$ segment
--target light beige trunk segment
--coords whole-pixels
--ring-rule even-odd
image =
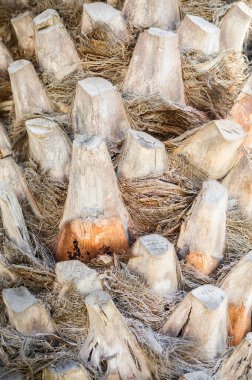
[[[24,218],[21,207],[19,203],[16,195],[12,189],[8,186],[1,185],[0,186],[0,209],[3,226],[6,234],[11,241],[19,248],[24,251],[28,253],[32,252],[29,235]]]
[[[227,327],[227,298],[224,292],[218,287],[210,285],[205,285],[197,288],[192,291],[183,299],[175,310],[168,319],[161,331],[164,334],[174,337],[178,336],[181,332],[183,337],[193,338],[196,344],[200,346],[209,359],[213,359],[218,353],[222,353],[226,349]]]
[[[36,51],[40,67],[43,71],[47,71],[53,74],[57,80],[61,80],[73,72],[77,70],[80,64],[80,60],[76,49],[72,40],[65,27],[60,20],[59,16],[54,11],[49,9],[34,18],[35,38]]]
[[[178,287],[177,268],[178,263],[175,250],[173,244],[169,242],[166,238],[156,234],[152,234],[146,236],[140,237],[134,245],[132,251],[133,258],[132,256],[128,263],[129,269],[136,272],[144,277],[151,289],[155,292],[163,296],[166,296],[171,293],[176,291]]]
[[[218,179],[223,178],[239,159],[240,149],[246,137],[246,134],[242,127],[234,121],[225,119],[226,120],[220,120],[212,121],[203,126],[201,129],[188,138],[184,140],[179,147],[175,150],[175,154],[183,155],[191,164],[205,173],[209,178]]]
[[[221,31],[220,36],[220,50],[233,49],[237,51],[242,51],[245,38],[249,28],[252,16],[252,12],[251,8],[247,6],[244,2],[240,1],[235,4],[226,14],[223,18],[220,31]]]
[[[73,362],[74,361],[70,361],[68,362],[64,362],[64,364],[55,364],[47,368],[44,368],[42,372],[42,380],[90,380],[90,377],[86,369],[79,363]]]
[[[63,217],[60,224],[60,234],[57,247],[56,258],[59,262],[71,259],[78,259],[86,263],[103,252],[116,252],[127,249],[129,244],[128,239],[128,215],[124,205],[121,199],[116,177],[111,159],[105,143],[98,137],[93,137],[89,138],[82,136],[77,136],[73,143],[73,151],[68,190]]]
[[[120,93],[116,87],[110,82],[105,79],[98,77],[90,77],[77,82],[75,99],[73,104],[72,115],[72,121],[74,132],[89,136],[97,135],[107,140],[112,141],[122,140],[130,126]]]
[[[14,100],[15,108],[16,118],[19,119],[26,115],[40,113],[53,113],[53,107],[48,97],[47,96],[43,87],[31,62],[23,59],[14,62],[9,66],[8,70],[10,77],[12,91]]]
[[[188,373],[182,376],[179,380],[214,380],[211,376],[206,373],[202,371],[198,371],[194,372]]]
[[[251,332],[246,335],[245,339],[241,343],[234,351],[229,358],[225,360],[220,369],[215,376],[215,380],[233,380],[242,379],[247,380],[252,378],[252,370],[251,366],[252,356],[252,334]]]
[[[39,164],[42,174],[46,173],[53,178],[60,181],[65,181],[68,177],[70,168],[72,145],[69,138],[57,123],[45,118],[36,118],[25,121],[25,123],[28,134],[29,142],[29,152],[32,159]]]
[[[180,20],[179,1],[177,0],[125,0],[123,10],[123,14],[126,18],[133,26],[145,28],[154,27],[166,30],[171,29],[175,29]]]
[[[247,332],[251,331],[252,303],[252,251],[238,262],[238,263],[228,274],[222,283],[221,287],[225,292],[228,298],[229,310],[229,334],[231,337],[231,344],[235,345],[239,344],[245,336]]]
[[[132,179],[159,174],[161,175],[168,171],[168,158],[164,144],[147,133],[133,130],[129,130],[123,147],[118,166],[117,172],[119,177],[123,177],[128,179]]]
[[[86,296],[91,293],[98,290],[102,290],[102,284],[98,276],[98,274],[95,270],[90,268],[83,263],[77,260],[71,260],[69,261],[64,261],[57,263],[55,268],[56,280],[61,284],[65,286],[74,286],[78,292],[84,296]]]
[[[182,224],[177,245],[179,252],[182,257],[186,257],[186,262],[205,274],[207,275],[214,271],[219,266],[219,261],[223,258],[225,242],[226,224],[226,215],[228,195],[226,190],[219,182],[212,180],[203,183],[203,186],[192,207],[189,215],[186,221]]]
[[[7,48],[4,44],[4,43],[0,41],[0,71],[7,71],[8,67],[13,61],[12,55],[11,54]]]
[[[0,183],[11,187],[15,193],[17,197],[20,202],[26,199],[29,203],[34,213],[37,217],[41,217],[41,213],[33,196],[30,191],[28,187],[25,179],[19,167],[11,156],[0,159]]]
[[[0,121],[0,159],[1,159],[8,156],[12,155],[11,143],[2,123]]]
[[[179,27],[178,30],[180,49],[185,50],[198,50],[206,54],[210,54],[217,53],[219,49],[220,29],[213,24],[200,17],[191,15],[186,15]]]
[[[125,42],[129,42],[129,35],[126,22],[121,12],[110,5],[100,2],[96,2],[89,4],[83,4],[83,12],[82,21],[81,32],[86,35],[90,34],[97,29],[102,29],[111,34],[116,38]]]
[[[237,200],[240,207],[242,211],[248,218],[252,219],[252,163],[251,159],[247,155],[243,155],[237,164],[228,174],[224,179],[222,183],[228,190],[229,199]]]
[[[19,332],[24,335],[29,336],[44,335],[53,334],[55,331],[55,329],[49,313],[43,304],[25,287],[22,286],[18,288],[4,289],[2,292],[3,300],[6,307],[9,320],[12,326]]]
[[[88,312],[89,322],[89,330],[88,335],[81,349],[80,356],[82,360],[89,360],[95,368],[102,370],[102,362],[106,362],[106,379],[113,376],[117,379],[126,380],[130,379],[147,380],[152,379],[144,353],[140,348],[135,338],[128,328],[126,322],[114,304],[109,294],[102,291],[98,291],[86,297],[85,301]]]
[[[181,66],[181,61],[178,38],[176,33],[164,31],[160,29],[151,28],[140,34],[138,39],[133,54],[123,85],[123,92],[131,94],[140,97],[158,96],[167,101],[173,101],[178,103],[185,104],[184,89]]]
[[[29,51],[30,54],[33,54],[35,50],[34,35],[33,23],[32,14],[28,11],[26,11],[11,19],[11,22],[15,32],[18,41],[18,45],[23,49]]]

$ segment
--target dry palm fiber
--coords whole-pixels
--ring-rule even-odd
[[[121,178],[119,183],[123,199],[129,212],[133,222],[135,236],[156,232],[175,242],[180,229],[180,225],[201,187],[201,185],[205,177],[202,173],[198,172],[181,157],[169,155],[169,160],[170,164],[168,172],[166,174],[130,180]]]
[[[182,53],[182,64],[185,92],[188,103],[193,107],[208,114],[211,119],[225,118],[232,107],[245,81],[248,74],[248,63],[246,58],[239,53],[232,51],[227,51],[211,56],[207,56],[198,51],[192,51]]]
[[[136,98],[128,97],[124,98],[127,111],[131,124],[134,129],[148,132],[157,136],[162,139],[168,139],[179,135],[188,130],[206,123],[208,120],[207,116],[202,112],[192,107],[182,105],[172,102],[167,102],[157,97]]]
[[[42,270],[32,267],[12,265],[11,270],[18,278],[18,285],[25,286],[49,307],[52,317],[57,327],[57,334],[49,336],[32,337],[26,338],[9,326],[6,317],[0,321],[0,329],[2,336],[2,352],[0,352],[0,360],[4,366],[20,371],[30,379],[37,374],[44,367],[63,358],[77,358],[81,342],[87,336],[88,326],[87,314],[84,299],[71,288],[66,291],[60,285],[54,286],[54,274],[50,271]],[[160,336],[152,331],[151,327],[159,328],[167,315],[169,307],[174,307],[174,299],[163,299],[152,293],[139,277],[132,274],[122,267],[119,271],[113,268],[109,271],[101,272],[106,289],[111,295],[125,317],[131,330],[137,337],[147,356],[147,359],[157,378],[166,379],[171,368],[174,374],[168,378],[176,379],[181,369],[176,366],[176,360],[180,360],[182,368],[200,368],[204,367],[202,355],[199,350],[193,347],[193,343],[187,340]],[[162,347],[163,353],[156,351],[157,344]],[[97,374],[93,373],[94,378],[101,378]],[[133,308],[129,314],[128,304]]]
[[[190,14],[201,17],[209,21],[210,22],[214,22],[217,13],[222,9],[223,5],[227,5],[228,1],[218,0],[209,0],[211,1],[205,0],[180,0],[180,4],[181,8],[183,14]]]

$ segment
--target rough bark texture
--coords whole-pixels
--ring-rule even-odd
[[[15,193],[13,191],[9,186],[5,186],[1,184],[0,189],[0,207],[3,226],[7,236],[13,243],[21,249],[26,252],[31,252],[30,241],[29,236],[26,225],[23,215],[22,210]]]
[[[123,139],[130,126],[120,93],[116,87],[110,82],[105,79],[98,77],[90,77],[77,82],[75,99],[73,104],[72,115],[72,121],[74,132],[90,136],[97,135],[107,140],[114,141]]]
[[[34,213],[37,217],[41,217],[41,213],[38,207],[34,198],[29,189],[21,171],[19,167],[11,156],[0,159],[0,183],[10,186],[13,190],[17,196],[17,197],[20,202],[27,199]]]
[[[226,189],[216,181],[210,180],[203,183],[203,186],[192,207],[189,215],[186,221],[182,224],[177,245],[181,256],[186,258],[187,263],[193,266],[197,269],[205,274],[209,274],[215,270],[223,257],[225,241],[226,223],[226,215],[228,195]]]
[[[125,0],[123,10],[123,14],[129,21],[133,26],[138,27],[146,28],[150,27],[154,27],[166,30],[171,29],[175,29],[180,20],[179,4],[178,0]]]
[[[15,107],[16,119],[20,119],[26,115],[38,113],[49,113],[53,112],[53,108],[51,103],[45,92],[43,87],[31,62],[27,60],[22,59],[14,62],[9,66],[8,70],[10,77],[12,92],[14,100]]]
[[[12,55],[11,54],[7,48],[4,44],[4,43],[0,41],[0,70],[5,71],[7,71],[8,67],[13,61]]]
[[[252,219],[252,165],[251,160],[245,153],[239,161],[228,174],[224,179],[222,183],[227,189],[228,193],[229,199],[237,201],[242,211],[248,218]]]
[[[252,303],[252,251],[239,261],[239,262],[228,274],[224,280],[221,287],[225,292],[228,298],[229,310],[229,334],[231,337],[231,344],[235,345],[239,344],[245,336],[247,332],[251,331]]]
[[[115,376],[116,379],[127,380],[132,379],[139,380],[152,379],[145,356],[138,345],[137,341],[128,328],[124,319],[114,304],[110,296],[106,292],[98,291],[86,297],[85,301],[88,312],[89,320],[89,330],[88,335],[81,349],[80,356],[83,360],[89,360],[95,368],[101,370],[105,367],[106,377]]]
[[[137,96],[143,97],[154,96],[158,96],[167,101],[172,101],[185,104],[184,92],[184,88],[181,69],[181,61],[178,38],[177,34],[150,27],[150,29],[140,34],[124,81],[123,90],[124,93],[130,93]]]
[[[1,159],[8,156],[12,155],[11,143],[2,123],[0,121],[0,159]]]
[[[162,174],[168,170],[168,158],[164,144],[150,135],[144,132],[129,130],[123,147],[118,166],[117,173],[118,175],[128,179],[132,179],[139,178],[151,175]]]
[[[3,300],[6,307],[9,320],[12,326],[18,331],[22,334],[29,336],[40,335],[53,334],[55,330],[53,323],[49,314],[45,307],[36,297],[31,294],[27,288],[23,287],[18,288],[4,289],[2,292]]]
[[[86,296],[91,293],[98,290],[102,290],[102,284],[98,276],[98,273],[84,264],[77,260],[73,260],[69,261],[64,261],[56,264],[55,271],[56,277],[56,281],[66,286],[74,286],[80,294]]]
[[[140,237],[134,245],[132,251],[132,256],[128,263],[128,268],[143,276],[152,290],[164,296],[177,290],[178,286],[177,269],[178,264],[175,250],[173,244],[169,242],[166,238],[156,234],[152,234],[146,236]]]
[[[78,259],[84,262],[88,262],[92,258],[102,252],[117,252],[128,248],[128,215],[121,199],[117,182],[112,163],[105,143],[99,137],[86,138],[83,136],[79,136],[74,140],[73,147],[73,152],[67,197],[63,217],[60,224],[60,233],[57,248],[56,257],[58,261],[73,259]]]
[[[252,378],[252,369],[251,365],[252,361],[252,333],[248,333],[244,339],[240,344],[234,351],[229,358],[225,360],[221,367],[215,376],[215,380],[248,380]]]
[[[100,2],[96,2],[89,4],[83,4],[83,11],[81,32],[86,35],[87,35],[99,28],[104,30],[107,32],[112,33],[114,37],[122,41],[127,42],[129,41],[129,35],[126,22],[121,12],[110,5]]]
[[[211,359],[215,357],[219,353],[223,352],[226,347],[227,329],[227,298],[224,292],[218,287],[210,285],[205,285],[197,288],[192,291],[183,299],[175,310],[168,319],[161,331],[164,334],[175,337],[180,335],[184,337],[193,338],[204,351],[207,356]]]
[[[220,29],[213,24],[200,17],[191,15],[186,15],[180,25],[178,29],[179,42],[181,50],[198,50],[206,54],[211,54],[218,53],[219,49]]]
[[[34,33],[32,15],[29,11],[26,11],[11,19],[11,22],[18,40],[18,44],[22,49],[27,50],[28,50],[30,54],[33,54],[35,50],[34,35]]]
[[[64,181],[68,179],[71,159],[71,152],[72,148],[71,143],[68,137],[58,124],[55,122],[45,118],[36,118],[25,121],[25,123],[28,134],[29,142],[29,152],[32,159],[39,164],[42,174],[46,173],[53,178],[60,181]]]
[[[51,12],[51,21],[50,18],[49,10],[46,10],[46,15],[40,14],[34,19],[35,31],[35,40],[36,52],[40,68],[53,74],[57,80],[61,80],[65,77],[78,69],[80,62],[78,54],[73,42],[64,25],[60,22],[58,22],[58,18],[55,14],[55,11]]]
[[[234,121],[225,119],[227,120],[219,120],[213,121],[205,125],[201,129],[185,140],[181,144],[175,151],[175,154],[183,155],[190,163],[207,174],[208,178],[219,179],[224,177],[235,164],[239,160],[240,149],[246,137],[246,134],[241,126]]]
[[[229,49],[233,49],[237,51],[242,51],[243,47],[244,39],[245,41],[246,34],[249,28],[252,16],[252,10],[244,3],[241,1],[235,4],[226,14],[222,20],[220,36],[220,49],[223,50]]]
[[[42,374],[42,380],[90,380],[90,377],[87,371],[81,364],[70,361],[71,362],[66,362],[62,364],[53,365],[47,368],[44,368]]]

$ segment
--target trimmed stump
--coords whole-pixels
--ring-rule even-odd
[[[71,141],[65,133],[56,122],[45,118],[34,118],[26,121],[25,123],[29,141],[29,154],[32,159],[39,164],[42,174],[46,173],[51,177],[59,181],[65,181],[68,179],[70,167],[72,146]]]
[[[109,294],[102,291],[98,291],[86,297],[85,301],[88,313],[89,321],[89,326],[88,335],[82,346],[80,353],[81,359],[90,361],[93,366],[104,373],[107,379],[116,379],[127,380],[131,379],[142,380],[149,380],[152,378],[144,352],[140,348],[135,338],[130,331],[123,317],[113,302]]]
[[[185,104],[184,87],[182,76],[181,61],[178,37],[176,33],[170,32],[155,28],[150,28],[139,35],[124,81],[123,88],[123,92],[139,97],[146,97],[157,96],[168,102],[173,101],[178,103]]]
[[[161,331],[161,333],[174,337],[181,336],[188,338],[194,339],[196,343],[200,346],[209,359],[213,359],[218,353],[222,353],[226,349],[227,327],[227,298],[223,290],[213,285],[205,285],[197,288],[192,291],[183,299],[175,310],[170,316]]]
[[[226,189],[219,183],[213,180],[210,180],[203,183],[203,186],[201,191],[194,202],[189,215],[184,223],[182,224],[178,241],[177,246],[181,257],[185,257],[187,263],[203,273],[208,275],[214,271],[218,266],[220,261],[223,257],[224,253],[226,226],[226,216],[228,196]]]
[[[129,245],[128,218],[128,214],[121,198],[116,177],[108,150],[104,141],[97,137],[88,138],[83,136],[77,136],[73,143],[73,151],[68,190],[63,217],[60,224],[60,232],[56,252],[56,257],[57,261],[63,261],[71,259],[78,259],[85,263],[102,253],[117,252],[128,249]]]

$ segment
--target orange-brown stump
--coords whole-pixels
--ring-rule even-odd
[[[58,242],[56,250],[56,260],[59,261],[76,259],[86,263],[99,254],[103,252],[109,253],[122,251],[129,248],[128,215],[120,196],[119,190],[116,177],[110,157],[105,142],[96,136],[89,138],[82,136],[77,136],[73,143],[72,163],[70,170],[68,193],[63,216],[60,226],[60,230]]]
[[[247,332],[251,331],[252,302],[252,250],[244,257],[238,263],[228,274],[224,280],[221,286],[227,295],[228,299],[229,327],[229,334],[231,337],[231,344],[237,346],[245,336]]]

